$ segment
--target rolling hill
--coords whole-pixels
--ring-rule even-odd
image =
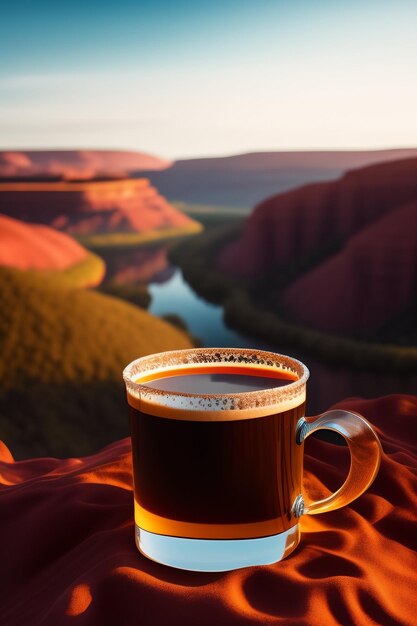
[[[75,286],[97,286],[103,278],[105,271],[105,265],[102,259],[91,253],[69,236],[44,225],[28,224],[0,214],[0,266],[6,266],[18,268],[24,270],[29,269],[52,273],[59,272],[62,277],[71,282]]]
[[[191,347],[191,340],[187,334],[135,307],[120,300],[91,291],[69,288],[61,279],[36,272],[0,267],[0,379],[0,438],[5,440],[19,459],[29,455],[60,455],[89,454],[100,447],[128,434],[128,424],[121,373],[124,366],[133,359],[144,354],[171,349]]]

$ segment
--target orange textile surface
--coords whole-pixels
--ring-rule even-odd
[[[289,558],[277,564],[214,574],[179,571],[151,562],[136,551],[134,539],[130,439],[122,440],[87,458],[62,460],[49,458],[15,462],[5,445],[0,444],[0,625],[5,626],[82,626],[178,624],[182,626],[267,623],[306,625],[416,624],[417,540],[417,396],[394,395],[374,400],[345,400],[336,406],[361,412],[376,427],[384,449],[384,456],[378,477],[365,495],[345,509],[317,516],[302,518],[302,538],[300,546]],[[348,467],[347,449],[310,438],[306,444],[305,469],[305,489],[313,497],[340,486]]]

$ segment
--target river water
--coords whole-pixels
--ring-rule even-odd
[[[211,347],[261,347],[260,343],[227,327],[223,320],[223,314],[222,307],[208,302],[196,294],[184,279],[180,269],[175,267],[175,272],[169,280],[163,283],[150,283],[149,288],[152,299],[149,310],[153,315],[161,316],[171,313],[179,315],[186,323],[188,328],[192,335],[200,339],[204,346]]]
[[[370,398],[395,393],[417,393],[417,381],[415,376],[403,376],[368,372],[351,367],[332,365],[328,365],[299,350],[277,345],[271,345],[240,333],[226,326],[221,306],[211,304],[196,294],[184,279],[181,270],[168,262],[166,256],[168,246],[160,245],[120,254],[107,261],[111,279],[126,283],[146,282],[151,293],[152,301],[149,309],[152,314],[159,316],[175,314],[185,321],[191,334],[199,339],[202,345],[209,347],[247,347],[289,353],[304,362],[309,369],[311,374],[308,386],[307,412],[314,414],[324,411],[337,402],[349,397],[357,397]]]

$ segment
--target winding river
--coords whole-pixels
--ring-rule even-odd
[[[211,347],[262,347],[260,343],[231,329],[224,324],[222,307],[208,302],[196,294],[185,280],[180,269],[175,267],[175,272],[169,280],[163,283],[150,283],[149,288],[152,299],[149,311],[158,317],[170,313],[174,313],[180,316],[186,323],[188,328],[192,335],[200,339],[204,346]]]
[[[126,283],[147,282],[152,299],[149,311],[156,316],[175,314],[185,321],[191,334],[199,339],[204,346],[213,347],[245,347],[281,351],[279,345],[272,346],[227,327],[223,319],[222,307],[208,302],[196,294],[184,279],[180,268],[170,265],[166,257],[167,245],[162,245],[119,254],[110,260],[106,259],[110,272],[110,278]],[[289,349],[283,346],[282,351],[287,352],[303,361],[309,368],[311,375],[308,387],[308,413],[315,414],[325,410],[335,403],[345,398],[352,397],[370,398],[393,393],[417,393],[417,381],[415,376],[405,376],[367,372],[350,367],[328,365],[297,349]]]

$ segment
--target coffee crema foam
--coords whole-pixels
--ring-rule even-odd
[[[270,352],[233,348],[222,349],[212,348],[199,348],[187,350],[171,351],[139,358],[126,367],[123,374],[127,389],[127,397],[129,405],[142,412],[160,417],[194,421],[226,421],[250,419],[283,412],[296,407],[305,402],[306,392],[306,383],[309,373],[306,367],[296,359]],[[247,375],[251,373],[256,376],[274,377],[289,380],[288,384],[275,388],[229,394],[195,394],[161,390],[144,384],[150,381],[174,375],[190,375],[201,372],[208,373],[237,373],[241,367]]]

